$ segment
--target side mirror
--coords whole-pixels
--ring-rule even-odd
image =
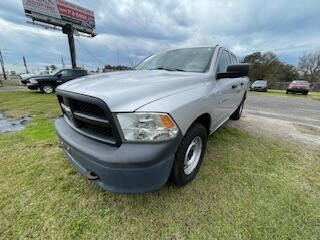
[[[218,73],[216,77],[216,79],[229,78],[235,78],[244,77],[248,76],[250,71],[251,65],[249,64],[235,64],[233,65],[229,65],[226,73]]]
[[[57,76],[59,78],[61,78],[62,74],[60,73],[58,73]]]

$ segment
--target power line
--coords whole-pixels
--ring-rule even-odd
[[[82,49],[86,51],[88,55],[89,55],[97,62],[103,65],[106,64],[101,61],[96,57],[83,45],[82,44],[79,40],[80,39],[76,39],[77,43],[78,42]]]

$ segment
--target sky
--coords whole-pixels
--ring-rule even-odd
[[[320,39],[319,18],[320,0],[268,0],[148,0],[68,0],[71,2],[93,10],[95,14],[97,36],[93,38],[75,37],[77,56],[77,64],[87,69],[100,68],[107,64],[115,65],[119,64],[128,65],[133,62],[138,62],[149,55],[172,48],[219,44],[230,49],[240,58],[256,51],[272,51],[277,54],[280,60],[297,66],[299,57],[304,53],[320,49]],[[29,70],[43,70],[44,66],[54,64],[62,69],[61,59],[62,55],[66,64],[70,66],[70,57],[67,36],[61,32],[43,29],[26,23],[26,19],[21,0],[0,0],[0,49],[4,57],[6,69],[20,72],[24,70],[22,56],[26,57]]]

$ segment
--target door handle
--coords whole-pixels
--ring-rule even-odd
[[[239,86],[237,85],[232,85],[232,89],[236,88],[237,87]]]

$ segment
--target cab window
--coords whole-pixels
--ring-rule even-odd
[[[236,59],[235,55],[231,54],[231,59],[233,64],[237,64],[238,62],[237,57]]]
[[[223,73],[227,72],[227,68],[231,63],[230,59],[229,54],[226,50],[222,50],[220,53],[218,65],[217,69],[217,73]]]

